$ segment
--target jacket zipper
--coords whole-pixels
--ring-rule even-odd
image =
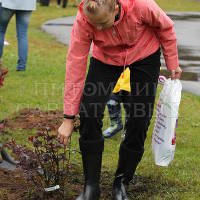
[[[112,29],[113,35],[116,35],[122,43],[123,41],[117,27],[115,26],[113,26],[113,31]],[[124,76],[124,72],[126,67],[127,57],[127,50],[123,47],[122,46],[123,50],[124,54],[125,53],[124,64],[123,68],[124,66],[122,78]]]

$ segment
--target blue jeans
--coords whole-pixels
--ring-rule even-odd
[[[0,2],[0,58],[2,57],[3,53],[4,39],[7,27],[10,20],[13,15],[17,16],[16,17],[16,25],[18,44],[18,61],[17,70],[25,70],[27,61],[28,49],[28,41],[27,34],[30,18],[32,11],[31,11],[11,10],[6,8],[3,8]]]

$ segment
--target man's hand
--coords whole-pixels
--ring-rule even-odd
[[[179,67],[177,67],[176,70],[171,70],[171,76],[170,76],[172,80],[176,79],[180,79],[182,73],[182,69]]]
[[[58,132],[58,138],[62,144],[66,145],[70,136],[71,136],[74,126],[73,123],[73,119],[64,119],[64,120],[61,126],[59,127]]]

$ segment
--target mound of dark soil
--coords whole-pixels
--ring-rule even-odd
[[[4,119],[4,120],[0,122],[0,131],[6,128],[8,128],[12,130],[22,128],[20,129],[25,129],[32,130],[30,129],[45,130],[47,126],[48,127],[53,131],[58,129],[58,128],[61,124],[63,120],[63,114],[62,112],[57,110],[55,111],[47,111],[45,112],[38,109],[24,109],[22,110],[14,115],[15,116],[9,119]],[[74,124],[77,130],[77,127],[78,129],[80,123],[78,118],[76,118]]]

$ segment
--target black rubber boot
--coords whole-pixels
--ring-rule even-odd
[[[85,142],[80,140],[80,148],[82,153],[82,157],[83,167],[85,179],[84,190],[81,194],[76,200],[99,200],[100,196],[100,190],[99,183],[101,171],[102,156],[103,148],[104,142],[103,144],[103,139],[98,141],[90,142]],[[94,147],[96,148],[95,150],[94,152]]]
[[[112,192],[113,200],[128,200],[127,192],[129,183],[132,179],[138,164],[140,161],[143,155],[143,151],[139,152],[137,151],[133,151],[129,149],[128,149],[122,145],[120,147],[119,153],[119,157],[118,166],[116,171],[115,178],[113,185],[113,190]]]
[[[120,176],[116,176],[113,184],[113,192],[112,190],[113,196],[113,200],[128,200],[127,193],[128,188],[128,184],[126,182],[125,177],[124,179],[123,175],[118,175]]]

